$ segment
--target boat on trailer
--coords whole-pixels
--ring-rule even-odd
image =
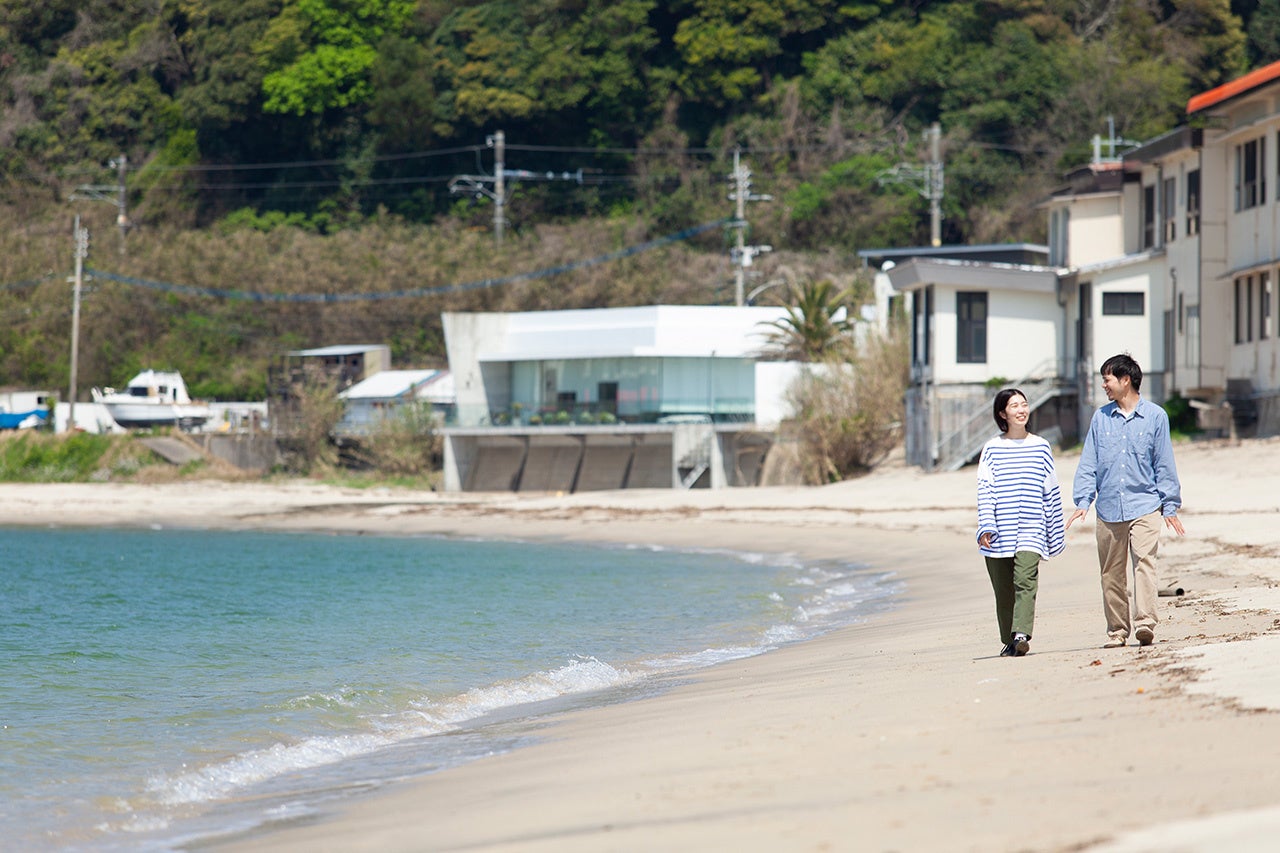
[[[109,387],[91,389],[93,401],[103,405],[116,423],[125,429],[169,426],[190,429],[204,424],[211,416],[211,409],[207,403],[192,400],[181,374],[176,371],[160,371],[148,369],[138,373],[122,391]]]

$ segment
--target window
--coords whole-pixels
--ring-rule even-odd
[[[913,350],[913,364],[921,366],[930,365],[932,348],[931,332],[933,315],[933,286],[929,285],[922,290],[915,291],[912,302]]]
[[[599,404],[601,412],[617,413],[617,407],[619,386],[619,382],[598,382],[597,387]]]
[[[958,363],[985,363],[987,359],[987,292],[959,292],[957,296],[957,352],[956,359]]]
[[[1165,243],[1172,242],[1176,237],[1176,181],[1173,177],[1164,180],[1162,187],[1161,199],[1162,209],[1162,219]]]
[[[1184,365],[1188,367],[1195,367],[1199,362],[1199,304],[1186,305],[1186,336],[1183,347]]]
[[[1272,278],[1269,270],[1259,275],[1259,311],[1258,340],[1266,340],[1271,336],[1272,290]]]
[[[1050,264],[1056,266],[1066,266],[1068,262],[1068,230],[1070,219],[1070,212],[1068,208],[1051,211],[1049,238],[1050,254]]]
[[[1265,202],[1265,173],[1263,167],[1265,159],[1265,138],[1260,138],[1236,146],[1235,191],[1235,209],[1239,211],[1255,207]]]
[[[1143,189],[1142,224],[1143,222],[1142,249],[1152,248],[1155,244],[1155,237],[1156,229],[1155,224],[1156,208],[1155,185],[1147,185]]]
[[[1076,351],[1079,362],[1083,364],[1092,351],[1092,319],[1093,313],[1092,284],[1086,282],[1078,285],[1078,293],[1077,302],[1079,313],[1076,323]]]
[[[1234,284],[1235,330],[1235,344],[1242,344],[1252,341],[1253,326],[1252,322],[1253,280],[1252,276],[1245,276],[1235,280]]]
[[[1144,314],[1145,304],[1145,293],[1140,292],[1111,292],[1102,294],[1102,315],[1140,316]]]
[[[1185,233],[1189,236],[1199,233],[1200,219],[1200,170],[1188,172],[1186,179],[1186,226]]]

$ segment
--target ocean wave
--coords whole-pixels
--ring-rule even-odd
[[[155,774],[147,784],[147,793],[163,806],[172,806],[202,803],[225,798],[238,791],[286,775],[362,756],[410,739],[452,731],[469,722],[501,710],[571,695],[616,687],[639,680],[644,675],[625,669],[619,669],[590,656],[580,656],[562,667],[479,688],[442,700],[418,700],[407,710],[366,717],[367,732],[309,737],[294,743],[277,743],[265,748],[250,750],[208,765],[174,774]],[[307,695],[294,701],[307,705],[348,704],[349,698],[338,695]]]

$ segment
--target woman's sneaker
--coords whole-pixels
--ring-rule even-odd
[[[1013,652],[1014,656],[1023,656],[1027,654],[1029,650],[1029,637],[1022,633],[1014,633],[1012,642]]]

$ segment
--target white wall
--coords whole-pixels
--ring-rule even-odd
[[[786,397],[791,384],[799,377],[805,365],[797,362],[758,362],[755,366],[755,423],[764,429],[774,429],[783,421],[793,416],[794,412]]]
[[[1005,290],[988,290],[987,358],[984,363],[957,363],[956,288],[935,285],[934,378],[938,383],[982,383],[995,376],[1017,381],[1032,374],[1053,375],[1057,365],[1059,344],[1063,327],[1063,312],[1052,294]],[[978,288],[962,288],[970,293]]]
[[[1121,194],[1116,193],[1087,196],[1072,200],[1069,205],[1068,250],[1067,265],[1078,267],[1118,257],[1124,254],[1124,235]]]
[[[1163,315],[1165,300],[1161,283],[1164,274],[1163,259],[1156,259],[1096,273],[1092,280],[1093,358],[1091,368],[1094,375],[1106,358],[1126,352],[1136,360],[1144,372],[1143,392],[1152,391],[1154,402],[1163,402],[1164,389],[1156,387],[1163,382],[1159,377],[1148,382],[1146,376],[1162,372],[1165,368],[1163,337]],[[1102,315],[1103,294],[1114,292],[1143,292],[1145,296],[1143,316]],[[1098,380],[1087,384],[1092,396],[1089,402],[1096,406],[1106,402]]]
[[[457,402],[457,419],[459,424],[476,425],[489,416],[490,403],[485,383],[499,379],[491,368],[482,369],[478,357],[481,352],[498,349],[506,333],[508,314],[484,313],[443,313],[442,320],[450,370],[454,377]],[[502,395],[508,393],[506,389],[502,389]]]

